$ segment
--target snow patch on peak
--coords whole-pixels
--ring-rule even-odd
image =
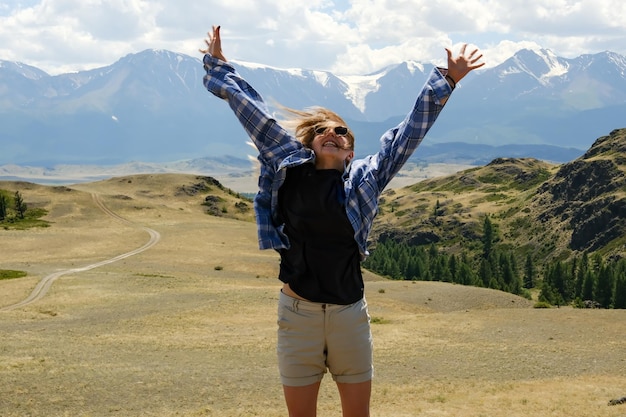
[[[15,72],[26,78],[33,80],[39,80],[49,75],[38,68],[32,67],[23,63],[19,62],[15,62],[0,60],[0,68],[4,68],[10,71]]]
[[[562,62],[552,51],[548,50],[542,49],[538,54],[544,61],[549,69],[549,71],[541,76],[541,80],[547,80],[552,77],[557,77],[565,74],[569,71],[569,66],[566,62]]]
[[[338,77],[347,85],[347,89],[345,93],[346,98],[352,101],[357,108],[363,113],[365,110],[365,103],[367,95],[378,90],[380,87],[378,80],[385,75],[385,71],[369,75],[343,76]]]
[[[327,86],[331,78],[332,74],[326,71],[312,70],[308,70],[297,68],[280,68],[267,65],[237,60],[232,60],[231,62],[239,66],[252,70],[268,70],[285,73],[292,77],[307,78],[312,78],[322,86]]]
[[[290,68],[288,69],[284,69],[283,71],[287,72],[289,75],[297,77],[304,78],[305,76],[304,71],[301,69],[294,68]]]
[[[294,68],[280,68],[268,65],[250,62],[249,61],[233,60],[228,61],[239,66],[247,68],[251,70],[270,70],[280,72],[285,72],[292,76],[303,77],[304,75],[302,69]]]
[[[549,83],[551,78],[559,77],[568,73],[569,69],[569,63],[562,61],[555,55],[550,51],[542,50],[543,54],[540,54],[548,68],[548,71],[540,76],[538,79],[544,86]]]
[[[607,52],[608,61],[614,63],[617,67],[621,69],[621,71],[623,75],[626,70],[626,57],[612,52]]]
[[[557,57],[551,50],[541,49],[532,50],[526,49],[517,53],[513,58],[514,65],[501,72],[505,75],[516,73],[525,73],[534,78],[543,85],[547,85],[552,78],[561,76],[565,74],[569,71],[569,64],[565,61]]]
[[[424,66],[421,64],[417,62],[413,61],[407,61],[407,67],[409,71],[412,75],[416,72],[424,72]]]
[[[321,71],[312,71],[312,73],[318,83],[323,86],[327,86],[330,79],[330,77],[329,73]]]
[[[229,62],[250,69],[269,69],[278,70],[278,68],[262,64],[239,60],[229,60]]]
[[[323,74],[327,74],[322,71],[316,71],[308,70],[300,68],[281,68],[264,64],[260,64],[247,61],[237,60],[230,60],[229,62],[233,63],[241,67],[244,67],[250,70],[268,70],[278,72],[285,73],[293,77],[306,78],[312,75],[319,81],[320,80],[328,79],[330,77],[327,75],[321,75]]]

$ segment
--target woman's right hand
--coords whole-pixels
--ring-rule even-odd
[[[204,40],[207,47],[206,49],[200,49],[201,53],[210,55],[227,63],[227,60],[223,54],[221,46],[220,26],[212,26],[212,35],[211,32],[207,32],[208,38]]]

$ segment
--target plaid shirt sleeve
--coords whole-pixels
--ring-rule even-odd
[[[381,191],[399,171],[420,144],[440,113],[452,90],[441,71],[435,68],[430,74],[428,79],[417,98],[412,110],[398,126],[385,132],[381,138],[381,147],[378,153],[372,156],[369,162],[376,172],[378,187]]]
[[[378,211],[378,198],[380,194],[417,148],[439,115],[452,90],[441,71],[433,68],[411,111],[399,125],[385,132],[381,138],[381,146],[378,152],[365,158],[353,161],[345,188],[348,199],[347,213],[355,232],[355,238],[360,248],[362,257],[367,256],[367,240],[374,219]]]
[[[260,249],[277,249],[289,247],[289,241],[278,222],[276,212],[278,191],[285,177],[285,167],[312,160],[313,156],[311,151],[306,148],[279,125],[271,115],[261,95],[240,76],[232,65],[206,54],[203,61],[206,72],[203,82],[206,89],[219,98],[226,100],[259,152],[258,158],[260,162],[259,191],[255,197],[254,203],[259,245]]]
[[[263,164],[272,165],[276,170],[284,158],[297,152],[302,148],[301,144],[279,125],[270,113],[261,95],[239,75],[233,66],[228,63],[215,58],[207,54],[203,58],[204,67],[206,71],[203,81],[205,88],[219,98],[226,100],[259,152],[259,158]]]

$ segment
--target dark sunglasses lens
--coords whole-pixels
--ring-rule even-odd
[[[341,126],[337,126],[334,130],[337,135],[343,136],[347,134],[348,132],[348,131],[347,127]]]
[[[336,133],[334,134],[341,136],[345,136],[348,132],[348,128],[343,126],[337,126],[332,130]],[[314,131],[316,135],[321,135],[325,134],[328,130],[328,128],[323,126],[317,126],[319,127],[315,127]]]

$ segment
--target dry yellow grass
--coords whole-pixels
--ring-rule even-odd
[[[177,186],[195,181],[192,176],[136,177],[131,182],[114,180],[76,186],[76,191],[34,186],[20,189],[28,203],[48,207],[52,228],[22,231],[0,230],[0,269],[28,270],[29,277],[0,282],[0,309],[25,299],[42,277],[56,271],[95,263],[142,246],[149,238],[143,226],[159,231],[162,239],[147,251],[106,266],[60,277],[43,299],[24,307],[0,312],[0,416],[286,416],[275,360],[275,315],[278,287],[276,254],[258,251],[254,223],[212,217],[202,213],[202,196],[174,196]],[[376,371],[371,416],[386,417],[417,416],[493,417],[502,416],[615,417],[626,415],[626,405],[608,406],[608,400],[626,395],[626,311],[558,309],[536,310],[525,300],[496,291],[437,283],[391,282],[368,273],[366,290],[374,325]],[[323,380],[318,416],[340,417],[339,400],[330,377]],[[108,208],[132,223],[124,223],[105,214],[91,198],[95,191]],[[0,182],[0,188],[10,188],[12,184]]]

